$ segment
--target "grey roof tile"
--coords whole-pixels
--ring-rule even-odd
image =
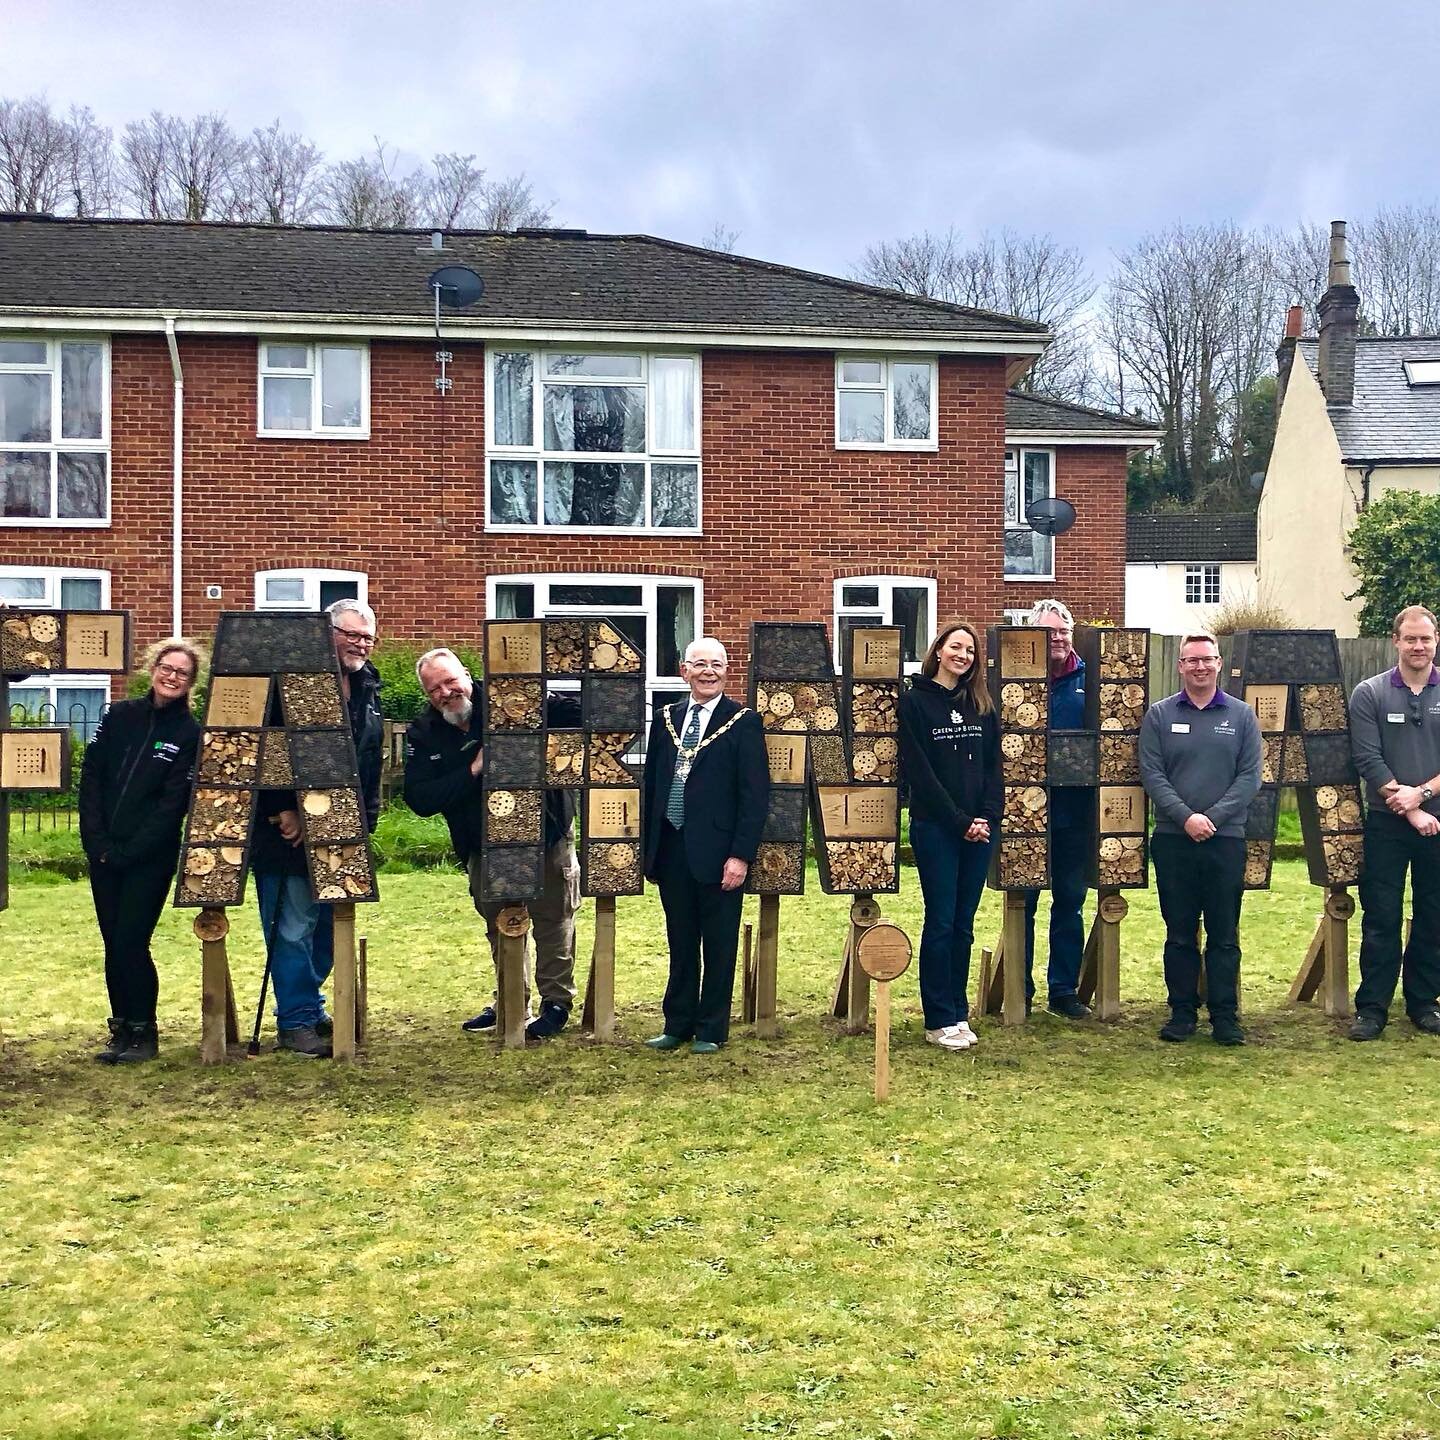
[[[1158,437],[1162,432],[1155,422],[1074,404],[1039,395],[1012,390],[1006,395],[1006,431],[1021,434],[1028,432],[1049,435],[1074,435],[1083,437],[1115,436],[1117,443],[1137,444]]]
[[[1252,512],[1233,514],[1211,513],[1189,514],[1141,514],[1127,516],[1126,563],[1202,563],[1254,561],[1257,557],[1256,515]]]
[[[1356,346],[1354,405],[1328,408],[1345,461],[1361,464],[1385,461],[1440,461],[1440,385],[1409,386],[1403,366],[1405,360],[1440,360],[1440,337],[1359,337]],[[1301,340],[1298,349],[1313,372],[1318,371],[1318,341]]]

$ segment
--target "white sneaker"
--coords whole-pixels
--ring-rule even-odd
[[[958,1027],[948,1026],[937,1029],[928,1029],[924,1032],[927,1043],[935,1044],[941,1047],[954,1050],[966,1048],[965,1043],[959,1038]]]
[[[961,1042],[961,1047],[968,1049],[978,1044],[978,1037],[965,1021],[961,1021],[953,1028],[953,1032]]]

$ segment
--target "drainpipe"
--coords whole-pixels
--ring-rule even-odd
[[[183,552],[183,449],[184,377],[177,346],[174,314],[166,314],[164,318],[165,332],[172,368],[173,386],[172,489],[172,614],[171,634],[178,636],[183,633],[183,587],[182,574]]]

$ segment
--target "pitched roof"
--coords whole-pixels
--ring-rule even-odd
[[[1070,403],[1039,395],[1012,390],[1006,394],[1006,434],[1022,439],[1029,435],[1095,441],[1110,440],[1117,444],[1146,445],[1159,440],[1163,433],[1154,422]]]
[[[1164,563],[1169,562],[1202,563],[1254,561],[1257,557],[1256,515],[1249,512],[1236,514],[1140,514],[1127,516],[1126,563]]]
[[[1357,464],[1395,461],[1412,463],[1440,462],[1440,385],[1410,386],[1403,367],[1406,360],[1440,361],[1440,337],[1361,337],[1356,341],[1354,405],[1347,407],[1327,407],[1345,461]],[[1312,371],[1318,373],[1318,340],[1301,340],[1298,348]]]
[[[425,323],[434,313],[427,277],[441,265],[469,265],[484,277],[487,292],[477,306],[445,317],[453,330],[529,325],[792,334],[831,333],[996,342],[1032,354],[1049,340],[1044,325],[643,235],[592,235],[583,231],[445,232],[443,253],[430,248],[430,232],[0,215],[0,312],[71,308],[232,316],[338,317]]]

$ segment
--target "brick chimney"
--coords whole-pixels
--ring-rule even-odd
[[[1319,351],[1318,356],[1319,381],[1329,406],[1347,406],[1353,405],[1356,344],[1358,329],[1359,296],[1352,284],[1345,221],[1338,220],[1331,223],[1328,287],[1320,301]]]
[[[1296,304],[1288,308],[1283,338],[1276,351],[1277,373],[1276,414],[1283,404],[1293,364],[1297,342],[1303,330],[1304,306]]]

